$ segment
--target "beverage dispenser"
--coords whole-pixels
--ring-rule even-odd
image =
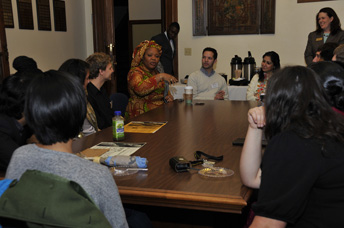
[[[236,56],[232,58],[231,63],[231,78],[235,78],[235,71],[238,70],[242,70],[242,60],[238,55],[234,55]]]
[[[244,78],[248,80],[249,81],[251,80],[255,73],[255,65],[256,67],[255,59],[251,56],[251,52],[249,50],[248,53],[248,58],[247,56],[244,60],[243,66],[244,64]]]

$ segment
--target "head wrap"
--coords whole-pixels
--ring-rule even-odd
[[[142,41],[135,49],[133,53],[132,58],[133,58],[131,63],[131,67],[135,67],[140,65],[142,59],[146,50],[151,47],[153,47],[157,49],[160,55],[161,55],[162,51],[161,46],[158,44],[153,40],[149,41],[150,40],[144,40],[146,41]]]

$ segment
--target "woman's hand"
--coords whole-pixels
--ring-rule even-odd
[[[156,75],[156,79],[158,82],[162,81],[166,81],[170,84],[173,84],[179,81],[176,78],[169,74],[165,73],[160,73]]]
[[[169,95],[165,96],[165,100],[168,102],[166,103],[173,102],[174,98],[171,94],[167,94]]]
[[[262,138],[263,132],[261,128],[265,125],[265,110],[263,106],[259,107],[253,108],[248,111],[248,117],[249,125],[248,130],[246,134],[245,141],[241,155],[240,162],[240,174],[243,184],[249,187],[254,188],[259,188],[261,181],[261,171],[260,166],[262,158],[262,152],[261,148]]]
[[[265,110],[264,106],[259,106],[261,107],[256,107],[251,109],[248,111],[248,115],[249,127],[255,129],[263,128],[265,125]]]

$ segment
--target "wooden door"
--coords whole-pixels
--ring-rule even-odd
[[[172,22],[178,22],[178,9],[177,0],[161,0],[162,9],[161,18],[162,16],[163,26],[163,31],[165,31]],[[177,79],[179,78],[178,71],[178,36],[175,40],[175,54],[173,60],[174,75]]]
[[[115,38],[114,5],[114,0],[92,0],[93,24],[94,50],[96,52],[104,52],[109,54],[114,57],[115,75],[116,76],[117,63],[115,53]],[[172,21],[178,21],[177,6],[177,0],[161,0],[162,6],[162,11],[163,31]],[[111,91],[111,93],[117,92],[117,82],[116,77],[114,77],[107,87],[107,91]],[[176,55],[174,59],[174,71],[178,79],[178,54],[177,52],[178,42],[176,39]],[[131,56],[131,53],[128,54]]]
[[[0,84],[4,78],[10,75],[9,66],[9,55],[7,47],[6,35],[5,30],[3,13],[2,6],[2,4],[0,4]]]
[[[116,69],[116,64],[117,66],[115,51],[115,39],[114,4],[114,0],[92,0],[93,24],[94,52],[103,52],[109,54],[113,58],[114,68],[115,72],[110,83],[106,83],[106,88],[109,94],[117,92]]]

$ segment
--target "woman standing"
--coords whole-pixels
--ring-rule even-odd
[[[128,102],[126,117],[132,118],[158,107],[164,104],[164,99],[168,102],[173,101],[173,96],[169,94],[164,97],[165,85],[165,81],[169,83],[173,83],[177,82],[177,79],[171,75],[164,73],[159,73],[156,69],[160,59],[161,53],[161,46],[154,41],[145,40],[136,47],[133,53],[133,58],[130,70],[127,77],[128,83],[128,88],[130,96],[129,103]]]
[[[261,65],[261,69],[258,74],[254,75],[254,76],[251,81],[247,90],[246,99],[249,100],[254,100],[258,101],[260,100],[260,96],[261,94],[265,94],[265,90],[267,82],[272,75],[274,71],[280,68],[280,61],[279,56],[276,52],[272,51],[268,51],[270,52],[266,52],[263,56],[263,59]]]
[[[304,53],[306,64],[308,65],[312,62],[319,47],[323,44],[328,42],[332,42],[340,44],[344,43],[344,31],[342,31],[340,21],[336,13],[332,8],[327,7],[321,9],[316,16],[316,30],[309,34],[306,49]]]

